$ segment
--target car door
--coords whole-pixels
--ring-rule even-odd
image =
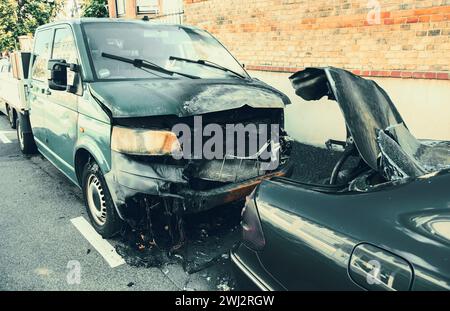
[[[76,180],[73,158],[75,142],[77,138],[78,108],[78,95],[66,91],[50,90],[48,97],[48,112],[45,116],[45,126],[47,130],[47,136],[49,156],[54,163],[71,179]],[[78,63],[77,50],[72,30],[69,24],[55,27],[54,41],[51,55],[51,59],[59,59],[64,60],[68,63]]]
[[[48,97],[49,91],[48,87],[47,64],[50,56],[54,30],[52,29],[44,29],[36,32],[35,37],[35,41],[33,53],[33,64],[30,69],[30,90],[29,94],[30,114],[30,120],[35,140],[39,151],[46,156],[48,154],[47,149],[47,131],[45,125],[45,116],[48,110]]]

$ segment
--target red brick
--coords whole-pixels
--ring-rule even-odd
[[[430,16],[426,15],[421,16],[419,18],[419,22],[429,22],[430,20]]]
[[[414,72],[412,76],[414,78],[419,79],[423,79],[425,76],[424,72]]]
[[[431,22],[435,22],[444,21],[445,20],[445,16],[443,15],[432,15],[430,16],[430,20]]]
[[[411,78],[413,74],[412,72],[404,71],[401,72],[401,77],[404,78]]]
[[[437,73],[437,74],[436,78],[440,80],[448,80],[449,78],[449,74],[447,73]]]
[[[424,76],[426,79],[436,79],[437,74],[434,72],[426,72]]]
[[[400,10],[398,4],[404,4],[414,8],[417,0],[393,0],[391,4],[382,5],[381,24],[369,25],[365,2],[355,1],[344,10],[339,10],[349,0],[334,0],[333,5],[328,0],[316,0],[312,6],[309,1],[286,1],[262,0],[245,2],[245,6],[238,7],[230,1],[216,0],[184,0],[185,22],[211,31],[250,70],[293,72],[304,65],[315,66],[322,64],[346,68],[359,68],[351,71],[368,76],[415,78],[420,79],[449,79],[448,65],[450,61],[449,44],[450,27],[442,22],[450,20],[450,5],[444,6],[438,5],[445,0],[430,4],[427,8]],[[405,46],[413,48],[405,51],[389,51],[392,45]],[[419,54],[415,49],[417,45],[425,46]],[[434,68],[430,73],[417,68]],[[217,20],[224,20],[223,24],[218,25]],[[272,5],[285,2],[290,4]]]
[[[433,14],[435,10],[434,8],[428,8],[424,9],[420,9],[414,10],[413,14],[417,16],[420,15],[426,15]]]

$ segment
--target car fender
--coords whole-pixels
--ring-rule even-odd
[[[104,153],[94,140],[88,136],[83,136],[78,140],[76,148],[74,150],[74,162],[75,164],[76,155],[79,150],[84,149],[92,156],[99,166],[101,170],[104,175],[108,173],[111,169],[110,163]]]

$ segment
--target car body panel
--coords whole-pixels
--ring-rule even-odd
[[[239,108],[246,105],[256,108],[283,108],[289,101],[286,96],[259,82],[244,81],[236,79],[216,80],[200,79],[196,80],[180,79],[146,79],[148,80],[97,82],[90,84],[91,92],[107,106],[114,118],[127,117],[136,117],[174,115],[181,117]]]
[[[103,173],[109,172],[111,168],[111,156],[110,143],[111,139],[110,135],[111,129],[111,125],[108,123],[100,121],[82,114],[79,114],[78,124],[79,128],[79,135],[72,155],[75,159],[76,152],[81,149],[85,149],[87,151],[93,156]]]
[[[58,155],[58,157],[54,157],[54,161],[60,162],[56,165],[63,169],[67,175],[69,175],[73,178],[75,178],[74,160],[73,155],[73,148],[78,138],[78,96],[67,92],[61,92],[53,91],[51,95],[46,97],[45,106],[45,111],[51,111],[51,113],[45,113],[45,120],[46,136],[45,141],[47,146],[53,153]]]
[[[411,265],[414,275],[411,289],[416,290],[431,289],[435,290],[450,289],[450,235],[443,229],[441,235],[431,228],[429,223],[438,221],[445,226],[450,226],[448,188],[450,177],[448,170],[440,173],[409,181],[397,186],[367,193],[350,193],[332,194],[309,190],[287,179],[281,178],[263,182],[257,189],[256,200],[266,242],[265,248],[252,259],[252,264],[257,264],[256,259],[270,274],[288,290],[355,290],[362,289],[348,275],[349,260],[354,249],[359,243],[368,243],[402,258]],[[243,251],[237,250],[237,256]]]

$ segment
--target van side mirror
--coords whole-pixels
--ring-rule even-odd
[[[48,81],[50,89],[55,90],[73,92],[72,90],[75,82],[75,76],[78,71],[78,65],[76,64],[67,63],[65,60],[59,59],[53,59],[48,61],[48,70],[50,71],[50,75]]]

